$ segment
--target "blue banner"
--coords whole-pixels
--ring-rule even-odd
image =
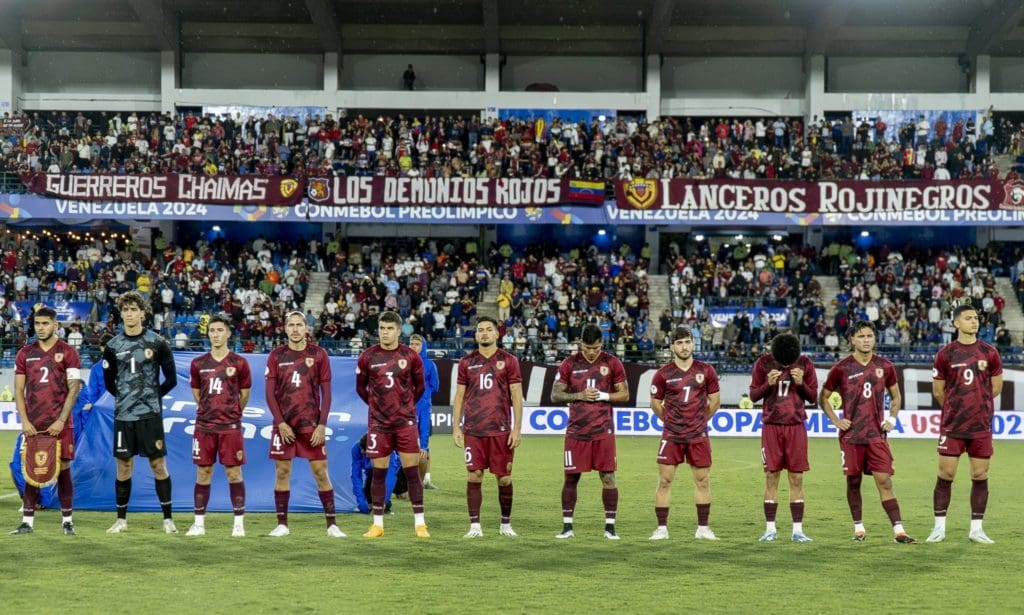
[[[789,312],[787,308],[773,307],[752,307],[748,308],[732,307],[712,307],[708,309],[709,319],[713,326],[725,328],[732,319],[742,313],[746,313],[751,320],[760,312],[764,312],[768,319],[775,321],[780,328],[789,328]],[[767,321],[762,324],[766,325]]]
[[[53,309],[57,312],[57,318],[58,322],[72,322],[76,320],[88,321],[93,307],[93,303],[86,301],[63,301],[45,300],[37,303],[30,301],[18,301],[13,304],[17,319],[27,319],[37,305],[44,305]]]
[[[367,413],[365,404],[355,394],[355,358],[331,357],[333,404],[327,426],[328,466],[335,493],[336,508],[340,512],[352,511],[357,507],[349,479],[351,467],[350,447],[366,432]],[[115,507],[114,488],[116,468],[113,456],[113,398],[107,393],[95,405],[79,441],[72,469],[75,485],[75,508],[113,511]],[[264,374],[267,355],[246,354],[253,376],[250,401],[243,414],[242,424],[244,433],[247,463],[242,467],[246,488],[246,510],[252,512],[274,512],[275,467],[268,456],[272,417],[265,404]],[[192,511],[195,470],[191,455],[196,406],[191,391],[189,378],[191,361],[201,353],[174,353],[179,384],[164,400],[164,425],[166,434],[167,464],[172,479],[174,511]],[[291,512],[321,512],[322,508],[314,481],[305,460],[296,457],[293,468],[289,508]],[[146,459],[136,457],[129,512],[160,510],[153,479]],[[231,512],[227,483],[222,470],[215,469],[208,510],[214,512]]]

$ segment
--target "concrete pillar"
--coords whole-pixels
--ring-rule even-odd
[[[485,74],[484,91],[489,94],[496,94],[500,93],[501,87],[501,65],[500,54],[496,53],[487,53],[485,56]]]
[[[646,56],[645,69],[645,86],[644,90],[646,95],[646,113],[648,121],[652,121],[661,115],[661,55],[654,54]]]
[[[325,52],[323,66],[323,90],[329,94],[333,94],[339,89],[340,61],[338,52]]]
[[[161,111],[174,113],[175,109],[175,105],[177,97],[177,90],[181,87],[180,78],[181,67],[180,66],[180,54],[174,50],[163,50],[161,53],[161,63],[160,67],[161,81],[161,103],[160,107]]]
[[[805,89],[805,125],[809,125],[815,117],[819,119],[824,118],[824,101],[826,76],[825,71],[825,57],[821,55],[814,55],[807,59]]]
[[[22,53],[8,49],[1,49],[0,54],[0,114],[22,110],[20,100],[22,92]]]
[[[987,97],[991,92],[991,57],[987,55],[978,55],[974,60],[974,65],[971,74],[971,83],[970,92],[977,94],[982,95]]]

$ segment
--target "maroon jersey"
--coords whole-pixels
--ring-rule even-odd
[[[991,433],[991,423],[994,412],[991,378],[1001,375],[1003,371],[1000,357],[996,349],[981,340],[969,346],[954,340],[938,352],[934,360],[933,379],[945,381],[945,399],[942,407],[941,434],[963,439],[972,439]]]
[[[81,366],[78,355],[73,347],[59,339],[49,350],[43,350],[38,341],[24,347],[17,353],[15,361],[15,374],[25,376],[25,393],[26,411],[28,419],[37,430],[41,431],[46,429],[59,418],[69,392],[68,379],[81,380],[80,373]],[[66,427],[73,426],[72,414],[68,416]]]
[[[463,429],[466,434],[481,437],[500,435],[512,430],[511,397],[510,385],[523,383],[519,363],[515,356],[499,348],[489,359],[476,350],[460,360],[457,375],[457,384],[466,387],[463,399]]]
[[[838,391],[841,397],[843,417],[851,421],[851,427],[845,431],[840,431],[839,437],[842,442],[853,444],[866,444],[884,439],[881,424],[885,419],[885,396],[888,388],[897,384],[897,376],[893,363],[874,354],[867,365],[862,365],[851,354],[835,364],[830,370],[825,383],[824,388],[830,391]]]
[[[330,389],[331,373],[329,358],[324,348],[308,343],[302,351],[291,350],[287,345],[276,347],[268,356],[266,364],[266,394],[272,397],[282,420],[298,432],[310,432],[321,424],[325,424],[326,415],[329,410],[329,400],[321,400],[321,385],[326,384]]]
[[[417,423],[416,404],[425,390],[424,369],[420,356],[408,346],[400,343],[396,349],[387,350],[377,344],[364,351],[360,356],[357,363],[356,390],[361,399],[368,404],[368,427],[370,431],[389,433]]]
[[[241,390],[251,389],[251,373],[247,360],[231,351],[219,362],[209,352],[191,361],[191,388],[199,390],[199,398],[196,427],[198,431],[213,432],[238,428],[241,418],[243,409],[240,404]]]
[[[663,439],[674,442],[685,443],[706,436],[707,430],[709,396],[720,391],[719,383],[716,371],[711,365],[695,359],[689,369],[684,371],[673,361],[660,368],[653,377],[651,387],[651,397],[664,402]]]
[[[817,398],[817,383],[814,365],[808,357],[802,355],[793,366],[782,366],[769,354],[758,358],[754,365],[750,390],[750,399],[755,402],[763,399],[762,422],[766,424],[781,424],[785,425],[801,423],[807,419],[805,408],[805,402],[815,403]],[[800,368],[804,371],[802,385],[796,385],[789,371],[794,368]],[[774,386],[768,384],[768,373],[776,369],[782,373]]]
[[[580,351],[562,361],[554,381],[565,383],[567,393],[579,393],[590,387],[609,394],[614,393],[616,385],[626,381],[626,376],[621,361],[613,355],[602,351],[593,363],[588,362]],[[589,441],[614,434],[612,403],[607,401],[574,401],[569,404],[569,420],[566,431],[566,436],[578,440]]]

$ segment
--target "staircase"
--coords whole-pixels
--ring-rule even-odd
[[[1002,312],[1005,325],[1009,332],[1013,341],[1014,345],[1021,345],[1024,338],[1024,313],[1014,291],[1013,282],[1009,277],[996,277],[996,293],[1005,300],[1005,305]]]
[[[497,299],[499,292],[499,288],[500,280],[498,276],[494,275],[488,277],[488,287],[481,298],[477,302],[477,310],[478,314],[491,316],[497,318],[498,314]]]
[[[671,310],[670,284],[668,275],[649,275],[647,276],[648,282],[649,317],[654,325],[655,330],[657,330],[658,320],[665,309]],[[657,333],[659,339],[655,339],[656,343],[660,343],[660,332]]]
[[[305,302],[303,307],[305,311],[311,311],[317,318],[324,309],[324,297],[329,287],[329,272],[311,272],[309,278],[309,285],[307,290]]]
[[[837,277],[835,276],[816,276],[815,278],[821,286],[821,295],[823,304],[825,308],[825,322],[830,325],[833,323],[837,311],[836,307],[833,303],[840,290]]]

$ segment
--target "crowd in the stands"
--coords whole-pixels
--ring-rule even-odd
[[[630,116],[578,122],[527,118],[485,119],[469,114],[347,114],[304,117],[217,115],[199,113],[71,112],[25,112],[18,121],[0,121],[0,171],[38,171],[56,173],[160,173],[332,175],[519,177],[562,177],[607,180],[634,178],[895,179],[937,179],[983,177],[996,172],[991,163],[993,153],[1020,151],[1024,136],[1024,126],[1016,127],[1009,120],[986,115],[980,124],[923,119],[890,129],[878,118],[813,119],[807,126],[803,119],[779,117],[724,118],[662,117],[651,120]]]

